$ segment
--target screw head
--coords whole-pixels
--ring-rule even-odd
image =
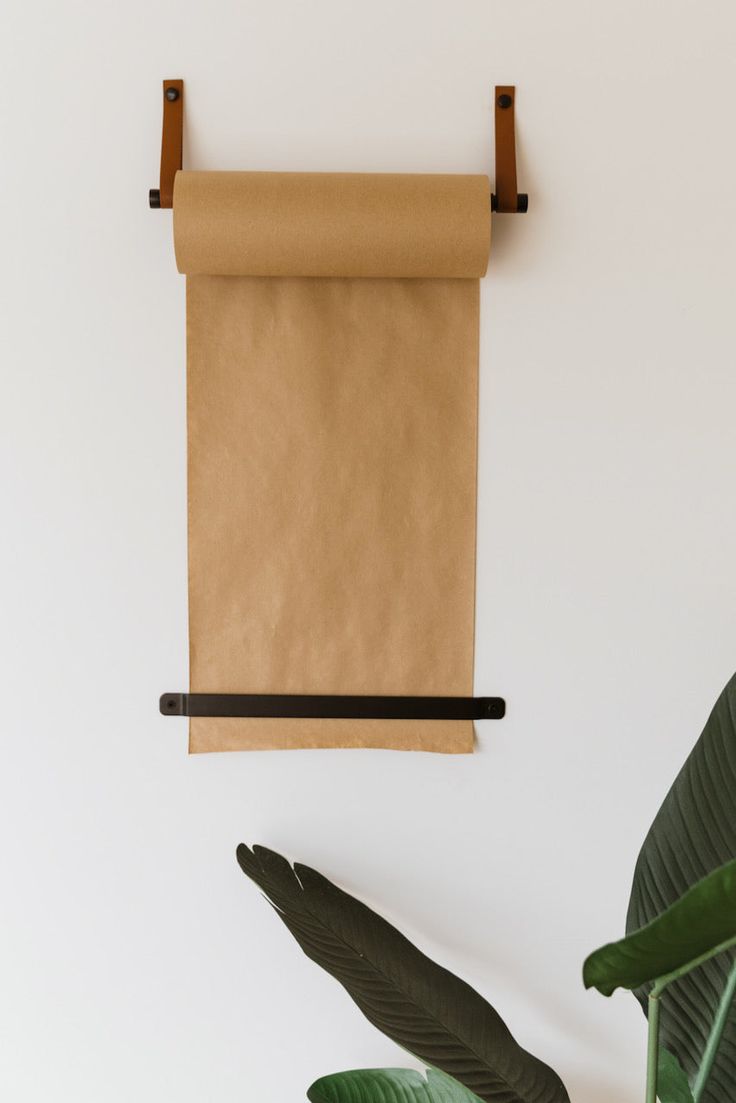
[[[503,94],[498,97],[497,102],[498,107],[502,109],[506,109],[510,107],[513,101],[511,96],[508,94]]]
[[[179,90],[173,87],[166,88],[165,95],[166,99],[170,102],[175,102],[179,97]]]

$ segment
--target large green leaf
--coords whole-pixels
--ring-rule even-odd
[[[710,873],[654,920],[619,941],[607,944],[591,954],[584,963],[583,974],[585,988],[595,987],[607,997],[618,987],[636,989],[648,982],[660,979],[687,967],[736,938],[736,859]]]
[[[685,1073],[676,1058],[665,1049],[660,1049],[658,1063],[657,1086],[657,1093],[660,1103],[693,1103],[693,1096]]]
[[[236,852],[241,869],[262,889],[307,956],[338,980],[372,1024],[425,1063],[446,1072],[488,1103],[568,1103],[568,1094],[555,1071],[520,1047],[497,1012],[470,986],[426,957],[389,923],[315,871],[298,863],[292,868],[282,856],[259,846],[251,850],[241,844]]]
[[[427,1069],[426,1078],[416,1071],[404,1069],[368,1069],[347,1071],[326,1076],[318,1080],[309,1088],[307,1095],[311,1103],[480,1103],[479,1098],[455,1079],[436,1069]]]
[[[693,885],[719,866],[736,858],[736,675],[720,696],[700,738],[669,791],[644,842],[635,871],[627,919],[627,933],[644,926],[668,908]],[[671,985],[661,999],[660,1034],[663,1045],[676,1056],[693,1083],[706,1050],[734,961],[733,949],[707,962]],[[736,1098],[736,1008],[732,1005],[726,1010],[726,1019],[708,1078],[700,1088],[699,1103],[733,1103]],[[645,1009],[649,984],[636,991]]]

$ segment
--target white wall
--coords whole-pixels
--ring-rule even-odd
[[[560,1070],[575,1103],[632,1103],[643,1096],[644,1020],[631,996],[584,993],[579,972],[586,952],[621,933],[633,864],[650,819],[736,662],[734,464],[734,58],[736,14],[728,0],[618,0],[602,5],[580,0],[344,0],[59,2],[11,0],[0,47],[3,517],[2,889],[0,1089],[9,1100],[115,1103],[299,1101],[314,1077],[340,1068],[403,1063],[403,1054],[364,1021],[338,986],[304,958],[234,863],[237,841],[260,841],[312,864],[376,905],[425,949],[488,994],[522,1042]],[[396,171],[492,171],[492,85],[516,82],[521,186],[531,194],[528,216],[499,218],[483,300],[477,691],[507,696],[508,719],[481,727],[478,755],[465,758],[340,751],[186,757],[185,722],[159,718],[157,696],[186,682],[184,347],[184,282],[174,269],[170,212],[149,212],[146,192],[158,179],[161,78],[185,77],[187,167]]]

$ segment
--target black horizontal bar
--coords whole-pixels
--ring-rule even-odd
[[[160,697],[160,710],[163,715],[216,718],[245,717],[376,719],[466,720],[499,719],[505,715],[505,700],[498,697],[380,696],[319,695],[206,694],[202,693],[166,693]]]
[[[159,189],[149,189],[149,207],[153,209],[161,209],[161,198]],[[528,193],[519,193],[517,196],[517,213],[527,213],[528,209]],[[490,197],[491,210],[497,213],[498,207],[496,195],[492,193]]]

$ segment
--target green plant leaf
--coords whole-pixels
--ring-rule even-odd
[[[422,954],[415,946],[380,916],[309,867],[290,864],[278,854],[258,846],[251,850],[242,844],[236,852],[241,869],[262,889],[306,955],[340,982],[369,1021],[391,1039],[427,1064],[446,1072],[488,1103],[569,1103],[567,1092],[555,1071],[520,1047],[497,1012],[470,986]]]
[[[674,1055],[664,1049],[660,1049],[659,1054],[657,1082],[657,1093],[660,1103],[693,1103],[693,1096],[685,1073]]]
[[[414,1070],[400,1069],[367,1069],[341,1072],[320,1078],[309,1088],[307,1095],[311,1103],[480,1103],[479,1098],[456,1080],[439,1070],[427,1069],[426,1078]]]
[[[657,917],[707,874],[736,858],[736,675],[722,692],[699,739],[667,795],[644,842],[636,865],[627,918],[627,933],[643,927]],[[714,958],[673,983],[661,998],[660,1037],[662,1045],[674,1055],[694,1085],[704,1055],[713,1060],[706,1078],[693,1093],[698,1103],[732,1103],[736,1097],[736,1012],[732,1001],[728,1006],[728,985],[735,954],[730,950]],[[645,1009],[650,984],[646,984],[635,993]],[[721,1013],[722,1031],[717,1039],[712,1033]]]
[[[616,942],[607,944],[591,954],[584,963],[583,974],[585,988],[596,987],[603,995],[610,996],[617,987],[636,989],[648,982],[660,979],[685,968],[736,939],[736,859],[711,872],[649,924]]]

